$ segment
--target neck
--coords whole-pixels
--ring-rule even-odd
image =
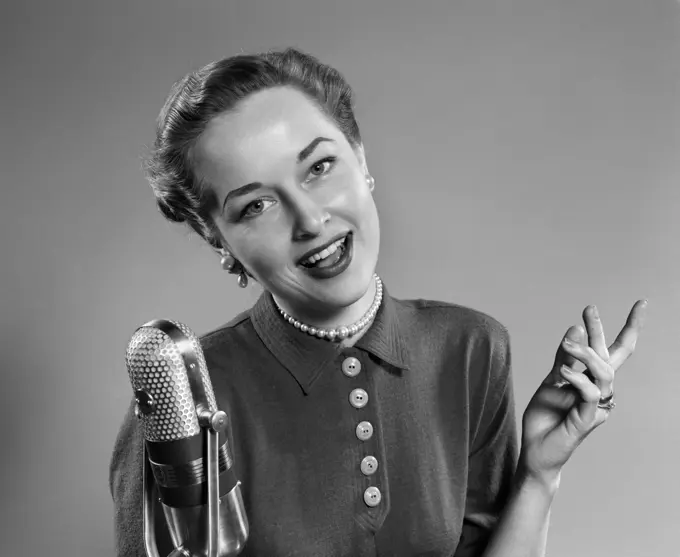
[[[300,321],[310,326],[323,329],[327,329],[351,325],[363,317],[371,306],[375,298],[377,285],[374,276],[365,294],[350,306],[338,308],[319,307],[318,309],[292,307],[275,296],[276,303],[288,313]]]

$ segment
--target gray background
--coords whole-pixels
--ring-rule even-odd
[[[648,325],[637,351],[617,381],[619,404],[610,421],[583,444],[566,468],[553,513],[549,547],[551,556],[678,556],[678,362],[680,158],[680,6],[676,0],[344,1],[101,2],[16,2],[4,7],[0,37],[2,64],[2,195],[0,199],[2,390],[2,555],[112,556],[113,539],[107,468],[113,440],[131,394],[124,363],[125,345],[136,327],[154,317],[174,317],[203,334],[253,303],[260,291],[243,291],[220,269],[218,258],[197,237],[162,220],[140,171],[139,152],[153,137],[154,120],[171,83],[192,68],[237,52],[296,45],[340,68],[353,85],[384,233],[379,271],[394,295],[449,300],[489,312],[509,327],[513,341],[518,417],[549,368],[562,334],[588,303],[597,303],[612,341],[635,298],[650,297]]]

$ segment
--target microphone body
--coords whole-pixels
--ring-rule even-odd
[[[160,500],[168,529],[175,549],[168,557],[227,557],[238,555],[243,549],[250,533],[240,487],[232,468],[233,462],[226,433],[227,415],[218,409],[199,340],[189,328],[178,322],[156,319],[137,329],[127,347],[126,362],[136,401],[136,414],[141,422],[145,438],[144,501],[144,531],[145,547],[149,557],[159,557],[155,542],[154,521],[154,499]]]

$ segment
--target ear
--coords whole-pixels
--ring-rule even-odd
[[[225,250],[231,254],[231,250],[223,235],[220,230],[215,221],[211,218],[209,223],[210,225],[210,229],[212,234],[212,238]],[[219,254],[221,249],[214,248]]]
[[[368,175],[368,171],[364,148],[363,144],[360,144],[354,148],[355,154],[364,174],[364,175]]]

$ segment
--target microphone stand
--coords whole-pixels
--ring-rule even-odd
[[[200,555],[192,553],[181,545],[171,552],[167,557],[218,557],[218,542],[220,525],[219,516],[219,475],[218,452],[219,433],[226,426],[227,418],[226,413],[222,411],[210,412],[205,405],[199,403],[197,407],[198,411],[199,423],[205,431],[207,452],[207,487],[208,501],[206,532],[207,552]],[[143,528],[145,548],[149,557],[160,557],[157,549],[155,529],[155,482],[147,454],[146,447],[144,447],[143,496]]]
[[[147,453],[146,447],[144,442],[143,455],[144,468],[143,473],[143,534],[146,553],[148,557],[160,557],[157,547],[155,528],[155,500],[158,499],[154,492],[155,485],[151,468]]]
[[[207,504],[184,507],[167,506],[161,499],[157,479],[154,475],[145,440],[143,452],[144,467],[143,474],[143,532],[145,549],[149,557],[160,557],[157,544],[155,528],[155,504],[157,498],[161,504],[174,549],[167,557],[230,557],[240,554],[248,537],[248,522],[238,481],[230,491],[220,498],[220,456],[219,435],[227,429],[228,418],[226,412],[214,409],[214,397],[208,376],[202,377],[200,363],[190,337],[175,323],[164,320],[154,320],[143,326],[159,329],[175,343],[182,357],[200,429],[205,435],[205,449],[204,460],[207,495]],[[154,411],[152,397],[144,389],[136,391],[137,403],[134,411],[139,418]]]

